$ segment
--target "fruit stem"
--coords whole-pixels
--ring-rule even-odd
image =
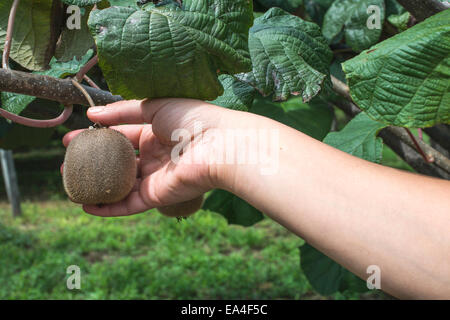
[[[9,59],[12,41],[12,37],[14,28],[14,24],[17,10],[20,0],[14,0],[14,1],[11,7],[8,23],[7,27],[7,31],[5,41],[2,59],[2,67],[6,69],[10,68],[9,67]]]
[[[408,128],[404,128],[413,142],[417,150],[423,158],[427,163],[431,163],[433,162],[430,158],[430,157],[426,155],[424,151],[422,149],[414,136]]]

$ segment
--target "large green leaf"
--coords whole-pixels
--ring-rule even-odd
[[[256,90],[248,84],[241,81],[230,75],[219,75],[219,80],[224,88],[224,94],[210,103],[220,106],[231,109],[243,111],[248,111],[252,104],[256,93]]]
[[[314,289],[322,295],[329,295],[339,291],[350,290],[352,293],[357,292],[364,292],[368,290],[366,282],[362,280],[340,265],[308,244],[306,243],[300,247],[300,264],[303,272]]]
[[[257,114],[271,118],[300,131],[312,137],[321,141],[327,134],[330,131],[333,118],[333,111],[328,107],[327,103],[317,99],[307,104],[303,102],[300,98],[292,98],[285,102],[281,103],[273,102],[260,96],[257,96],[251,109],[251,112]]]
[[[36,74],[45,75],[54,77],[59,78],[63,78],[69,75],[74,75],[88,62],[90,58],[93,54],[93,50],[91,48],[79,61],[75,58],[68,62],[58,62],[54,57],[50,63],[50,69],[45,71],[39,71],[33,72]],[[8,111],[17,114],[21,113],[28,105],[36,99],[36,97],[25,95],[8,92],[1,92],[2,107]]]
[[[344,70],[353,100],[374,119],[392,125],[408,127],[429,127],[441,123],[450,123],[450,14],[450,10],[446,10],[403,32],[375,46],[369,51],[364,52],[343,64]]]
[[[280,101],[288,99],[290,95],[300,95],[305,102],[316,96],[329,81],[329,68],[332,58],[332,54],[317,25],[313,23],[305,21],[278,8],[273,8],[261,17],[255,20],[255,24],[250,30],[249,47],[253,65],[252,73],[238,76],[243,80],[250,83],[259,90],[263,96],[273,95],[274,101]]]
[[[31,70],[41,70],[46,68],[53,54],[55,46],[57,33],[57,27],[54,25],[57,18],[62,13],[52,10],[53,1],[47,0],[22,0],[19,4],[16,14],[10,57],[24,67]],[[10,10],[13,0],[0,0],[0,45],[3,49],[6,36],[6,33]]]
[[[248,71],[252,68],[248,50],[248,31],[252,23],[252,2],[247,0],[184,0],[182,8],[175,2],[157,6],[151,4],[139,9],[123,7],[113,7],[92,12],[88,23],[96,41],[100,66],[112,92],[126,98],[185,97],[212,100],[223,94],[223,89],[218,79],[218,73],[227,73],[231,74]]]
[[[265,8],[268,9],[274,7],[278,7],[289,12],[293,12],[297,9],[303,4],[303,0],[257,0],[257,2]]]
[[[342,30],[344,29],[346,43],[354,50],[358,52],[368,48],[379,40],[382,30],[383,29],[369,29],[367,26],[367,22],[371,14],[366,13],[370,5],[374,5],[380,7],[380,17],[381,27],[384,22],[385,16],[385,7],[384,0],[336,0],[328,10],[324,18],[323,27],[322,31],[324,36],[331,42],[340,35]]]
[[[378,132],[387,125],[373,120],[364,113],[360,113],[345,126],[341,131],[329,133],[324,140],[324,143],[363,159],[377,163],[380,163],[382,159],[383,144],[382,139],[377,137]]]
[[[66,27],[63,30],[55,52],[55,56],[59,61],[66,62],[71,60],[75,57],[79,59],[86,54],[86,53],[90,48],[94,47],[94,40],[88,28],[87,23],[89,15],[91,8],[84,8],[84,10],[81,10],[82,17],[81,18],[81,29],[75,29],[71,30]]]
[[[231,193],[223,190],[217,189],[210,194],[203,205],[203,209],[219,213],[225,217],[229,224],[235,224],[249,227],[262,220],[264,217],[260,211],[253,207],[243,200],[237,197]]]

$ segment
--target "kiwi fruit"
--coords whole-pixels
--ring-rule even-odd
[[[198,197],[191,200],[172,205],[156,208],[160,213],[168,217],[179,218],[185,218],[191,215],[200,210],[203,204],[204,197],[203,195]]]
[[[65,155],[63,171],[63,182],[65,191],[71,200],[76,203],[92,205],[98,205],[114,203],[123,200],[131,191],[136,181],[137,168],[135,151],[130,141],[121,133],[115,130],[107,128],[91,128],[80,133],[70,142]]]

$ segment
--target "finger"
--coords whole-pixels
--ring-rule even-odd
[[[139,149],[139,142],[142,131],[144,127],[144,125],[122,125],[120,126],[116,126],[110,127],[110,128],[120,132],[126,136],[130,141],[135,149]],[[82,129],[78,130],[75,130],[68,133],[63,137],[63,144],[66,148],[69,144],[78,134],[87,129]]]
[[[134,191],[130,193],[126,199],[114,204],[105,205],[103,206],[87,205],[83,205],[83,210],[87,213],[97,216],[106,217],[110,217],[127,216],[143,212],[151,209],[143,200],[138,191]]]
[[[131,191],[132,192],[139,191],[141,182],[141,179],[139,178],[137,178],[136,182]]]
[[[133,145],[134,149],[139,149],[139,143],[142,132],[144,128],[144,125],[122,125],[118,126],[113,126],[109,128],[120,132],[128,138]]]
[[[87,129],[81,129],[79,130],[75,130],[70,132],[65,135],[64,136],[62,140],[64,146],[67,147],[72,139],[77,135]]]
[[[175,105],[186,105],[189,103],[198,103],[198,101],[189,99],[185,99],[169,98],[171,99],[137,100],[126,100],[103,106],[98,106],[87,109],[87,115],[91,121],[100,123],[104,125],[133,124],[152,123],[155,114],[163,107],[171,107]]]

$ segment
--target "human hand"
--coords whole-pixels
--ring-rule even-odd
[[[147,100],[139,101],[135,100],[127,101],[122,101],[106,106],[90,108],[87,113],[88,117],[93,121],[108,126],[123,133],[140,153],[137,157],[138,171],[137,182],[131,193],[123,200],[117,203],[101,206],[84,205],[83,209],[88,213],[99,216],[124,216],[143,212],[152,208],[166,206],[193,199],[216,187],[215,166],[208,160],[214,149],[211,145],[212,141],[207,139],[197,139],[200,134],[204,137],[208,130],[218,128],[223,121],[228,110],[201,101],[189,99],[159,99],[151,101]],[[172,141],[172,134],[178,129],[183,129],[184,134],[189,133],[188,139],[184,139],[184,143],[191,142],[188,149],[184,149],[176,163],[172,160],[172,150],[180,141]],[[67,133],[63,139],[63,144],[67,147],[70,141],[83,130],[78,130]],[[201,132],[194,132],[194,126],[200,122],[202,127]]]

